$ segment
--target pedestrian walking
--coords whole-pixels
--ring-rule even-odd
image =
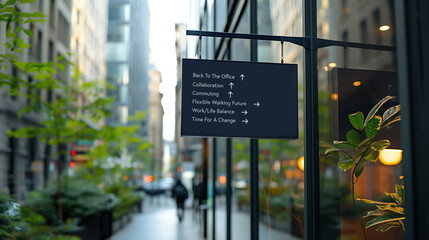
[[[172,197],[176,199],[177,214],[180,222],[182,221],[184,214],[184,205],[185,201],[188,197],[188,192],[186,188],[182,183],[180,179],[181,178],[177,178],[176,182],[173,187],[172,190]]]

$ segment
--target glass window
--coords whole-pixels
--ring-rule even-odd
[[[106,60],[109,61],[119,61],[119,62],[123,61],[127,61],[129,55],[128,48],[129,50],[129,45],[126,43],[119,43],[113,42],[109,42],[107,43]]]
[[[216,194],[216,199],[214,199],[216,202],[216,222],[215,227],[216,235],[216,239],[222,239],[225,237],[220,234],[225,235],[226,229],[226,185],[226,170],[227,166],[226,161],[226,138],[217,138],[217,157],[216,161],[217,166],[216,181],[214,185]]]
[[[108,41],[111,42],[129,42],[130,38],[130,25],[128,24],[109,24],[108,29]]]
[[[403,239],[403,229],[399,220],[373,225],[380,216],[388,218],[386,212],[373,212],[378,206],[371,201],[388,202],[397,210],[393,215],[398,217],[403,216],[403,207],[384,193],[395,193],[402,183],[402,168],[401,157],[395,158],[393,155],[400,156],[400,148],[399,121],[385,126],[400,113],[394,112],[399,103],[398,94],[399,90],[395,62],[396,57],[394,51],[369,50],[356,48],[326,47],[318,50],[319,125],[320,145],[320,209],[321,239]],[[395,43],[392,23],[393,8],[388,7],[388,1],[343,1],[339,3],[327,0],[324,6],[323,1],[318,7],[318,25],[329,24],[329,30],[327,34],[329,39],[371,44],[380,44],[391,46]],[[383,98],[387,99],[373,116],[368,116],[371,109]],[[334,9],[344,8],[346,5],[348,10],[346,14],[335,15]],[[370,134],[371,124],[378,126]],[[383,25],[389,26],[383,32]],[[319,37],[323,34],[319,32]]]
[[[260,180],[259,197],[260,223],[259,230],[261,239],[304,239],[304,178],[303,151],[304,147],[303,134],[303,70],[302,66],[303,60],[303,51],[301,47],[285,42],[283,46],[283,55],[284,63],[291,64],[298,64],[298,88],[299,128],[300,137],[296,140],[259,140],[259,170]],[[289,36],[302,36],[302,1],[258,1],[258,34]],[[258,41],[258,62],[280,63],[282,50],[280,42]]]
[[[232,199],[232,212],[231,216],[232,234],[232,239],[239,240],[245,240],[250,239],[250,188],[249,184],[250,180],[250,143],[248,139],[242,139],[234,138],[232,141],[233,165],[232,167],[233,171],[232,190],[233,194]]]
[[[131,13],[131,7],[129,3],[126,4],[122,4],[118,6],[115,6],[109,5],[109,20],[129,21],[130,21]]]

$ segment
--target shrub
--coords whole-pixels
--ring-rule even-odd
[[[81,219],[97,213],[105,208],[107,200],[107,195],[93,183],[83,179],[75,177],[69,177],[64,174],[61,178],[62,197],[61,200],[64,213],[64,219],[75,219],[73,218]],[[26,202],[26,206],[32,209],[37,213],[42,215],[47,220],[47,224],[52,225],[59,225],[58,210],[58,188],[56,180],[49,183],[46,188],[32,192]]]

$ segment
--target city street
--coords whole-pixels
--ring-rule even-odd
[[[113,235],[109,240],[121,240],[125,239],[130,240],[152,239],[163,240],[201,240],[198,224],[194,221],[191,206],[191,202],[189,197],[186,206],[185,216],[183,222],[179,223],[176,214],[175,202],[170,198],[163,196],[152,198],[147,197],[144,202],[143,212],[134,214],[130,223],[118,232]],[[247,223],[250,222],[250,214],[245,212],[234,211],[232,220],[234,228],[232,230],[233,239],[250,239],[250,230]],[[287,233],[274,229],[270,230],[266,224],[260,222],[259,227],[261,236],[266,236],[266,239],[277,240],[285,239],[292,240],[300,239]],[[216,239],[221,240],[225,239],[225,228],[226,210],[222,204],[217,210],[216,229],[217,234]],[[211,226],[207,227],[211,230]]]
[[[118,232],[111,237],[110,240],[139,240],[146,239],[169,240],[200,240],[199,235],[198,225],[193,222],[191,208],[187,207],[185,213],[183,222],[179,223],[176,213],[175,203],[172,198],[160,197],[151,199],[147,198],[145,199],[142,213],[134,214],[131,222]]]

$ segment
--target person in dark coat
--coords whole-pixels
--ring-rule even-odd
[[[184,205],[185,201],[188,197],[188,192],[186,188],[182,183],[180,179],[181,178],[177,178],[176,182],[173,187],[172,190],[172,197],[176,199],[177,210],[177,214],[180,222],[182,221],[184,214]]]

